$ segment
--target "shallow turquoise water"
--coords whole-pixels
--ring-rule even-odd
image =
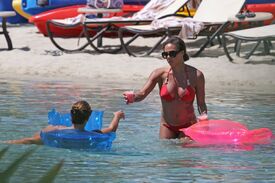
[[[264,145],[257,145],[251,150],[229,147],[217,148],[183,148],[178,140],[159,140],[158,136],[160,109],[160,103],[156,90],[145,101],[128,106],[124,104],[121,93],[128,88],[124,85],[109,83],[101,84],[88,82],[48,81],[15,80],[0,78],[0,141],[30,136],[47,124],[47,113],[53,106],[62,112],[67,112],[73,102],[79,99],[88,100],[94,108],[104,110],[104,125],[108,124],[112,117],[112,112],[122,109],[126,112],[126,119],[121,122],[111,152],[86,152],[52,148],[44,146],[40,146],[31,157],[21,165],[12,178],[10,182],[35,182],[56,162],[64,159],[65,163],[57,177],[55,182],[191,182],[275,182],[275,143]],[[269,127],[275,133],[275,92],[271,92],[255,90],[238,90],[230,91],[223,89],[209,88],[206,95],[210,119],[229,119],[245,123],[250,129],[264,127]],[[23,152],[36,145],[11,145],[8,151],[0,161],[0,173],[9,166],[11,162]],[[0,143],[0,150],[8,145]]]

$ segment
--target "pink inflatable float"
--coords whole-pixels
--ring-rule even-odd
[[[235,145],[258,144],[265,144],[270,142],[272,138],[272,131],[267,128],[262,128],[258,129],[250,130],[244,125],[238,122],[227,120],[205,120],[207,121],[202,121],[195,124],[187,128],[181,129],[185,134],[193,139],[197,143],[201,145],[231,145],[229,144]]]

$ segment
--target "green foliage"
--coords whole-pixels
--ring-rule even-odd
[[[0,173],[0,177],[1,183],[8,183],[10,179],[14,173],[19,167],[21,163],[25,161],[37,148],[36,146],[36,148],[32,148],[22,154],[16,159],[11,163],[7,169]],[[53,182],[59,171],[62,167],[64,162],[64,160],[62,160],[54,166],[47,172],[46,172],[38,182],[41,183],[49,183]],[[6,147],[0,151],[0,159],[2,158],[4,154],[8,151],[9,147]]]
[[[2,157],[8,149],[10,147],[8,147],[4,148],[4,149],[0,151],[0,160]]]
[[[11,163],[11,164],[4,172],[0,173],[0,179],[3,183],[8,182],[9,182],[9,180],[13,173],[18,169],[19,165],[29,157],[36,149],[31,149],[27,151],[21,155],[21,156]],[[8,150],[6,149],[4,149],[4,153],[2,155]]]
[[[53,182],[59,171],[63,165],[64,161],[65,160],[61,160],[61,161],[51,168],[38,182],[41,183],[46,183]]]

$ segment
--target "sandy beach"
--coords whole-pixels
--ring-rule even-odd
[[[160,54],[156,53],[149,57],[130,57],[123,52],[116,54],[100,54],[93,52],[86,52],[70,54],[64,53],[60,51],[51,43],[50,39],[40,34],[35,26],[28,24],[26,25],[13,25],[8,28],[13,43],[14,49],[10,51],[4,50],[6,44],[3,36],[0,37],[0,72],[2,78],[7,77],[24,78],[22,77],[37,78],[57,79],[55,78],[69,79],[86,78],[90,80],[95,80],[99,82],[132,82],[144,83],[152,70],[167,64],[164,60],[160,58]],[[233,53],[236,64],[229,62],[222,49],[217,45],[206,49],[200,57],[190,59],[187,63],[203,71],[206,79],[207,87],[218,86],[241,87],[248,88],[248,87],[260,89],[261,88],[270,89],[274,91],[275,87],[275,62],[274,49],[271,55],[264,56],[260,54],[254,55],[248,60],[236,57]],[[200,40],[187,40],[187,50],[192,53],[199,47]],[[156,42],[156,38],[145,38],[142,43]],[[89,46],[86,50],[93,50]]]

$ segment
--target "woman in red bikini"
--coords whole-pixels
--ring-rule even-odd
[[[151,73],[148,80],[142,89],[137,92],[130,92],[128,91],[123,93],[126,104],[142,101],[154,88],[158,84],[160,92],[159,91],[162,105],[162,110],[160,122],[160,138],[164,139],[179,138],[184,137],[184,134],[179,129],[188,127],[197,122],[194,110],[193,103],[195,96],[197,102],[198,110],[200,115],[197,119],[202,120],[207,119],[207,107],[205,103],[205,82],[203,73],[197,69],[184,63],[190,59],[186,52],[185,42],[178,37],[172,37],[163,43],[163,47],[162,57],[167,60],[169,66],[156,69]]]

